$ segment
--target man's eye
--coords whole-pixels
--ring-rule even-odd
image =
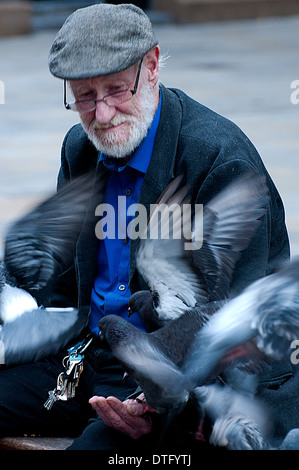
[[[110,94],[120,91],[124,90],[126,88],[122,85],[118,85],[120,86],[115,86],[109,87],[109,89],[107,91],[108,94]]]
[[[88,99],[92,99],[94,98],[94,94],[90,92],[85,92],[87,93],[81,93],[78,97],[78,99],[82,100],[85,99],[85,100]]]

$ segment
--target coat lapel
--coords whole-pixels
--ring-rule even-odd
[[[138,202],[146,207],[148,215],[149,214],[150,204],[154,204],[165,188],[176,175],[176,159],[179,136],[182,118],[182,111],[180,103],[177,96],[162,85],[160,85],[162,100],[161,114],[154,145],[152,157],[147,171],[145,175]],[[133,278],[136,268],[135,254],[139,241],[136,239],[130,242],[130,279],[131,290],[135,290],[135,284]],[[177,116],[175,121],[170,120],[172,116]]]
[[[84,223],[79,237],[76,246],[75,262],[77,275],[78,289],[78,303],[80,307],[90,304],[90,298],[95,272],[98,242],[95,232],[96,224],[98,220],[95,215],[95,210],[97,206],[103,202],[107,180],[108,172],[103,165],[99,162],[94,173],[94,180],[92,188],[91,195]]]

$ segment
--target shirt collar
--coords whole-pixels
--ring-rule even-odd
[[[160,94],[159,104],[151,125],[148,131],[146,136],[137,149],[136,149],[131,158],[125,165],[121,166],[118,165],[117,159],[109,159],[104,153],[100,153],[99,161],[102,161],[105,166],[110,170],[117,171],[119,172],[123,170],[128,166],[145,174],[148,168],[151,159],[156,133],[158,126],[160,118],[161,108],[161,103],[162,99]]]

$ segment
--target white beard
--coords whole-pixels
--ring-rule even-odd
[[[94,120],[88,128],[81,120],[84,129],[88,137],[97,149],[99,151],[110,157],[119,158],[123,158],[131,154],[140,144],[146,136],[153,119],[155,112],[155,105],[153,88],[144,82],[138,91],[139,104],[135,105],[134,116],[123,113],[118,111],[106,127],[114,126],[126,121],[126,131],[129,127],[129,135],[124,141],[122,138],[123,129],[108,131],[99,136],[100,129],[104,127],[99,124]],[[138,113],[138,117],[136,117],[136,110]]]

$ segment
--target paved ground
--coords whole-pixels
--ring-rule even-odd
[[[299,201],[299,105],[291,104],[291,82],[299,79],[298,59],[299,17],[182,26],[156,24],[156,29],[163,52],[170,57],[161,72],[161,80],[165,85],[181,88],[194,98],[236,122],[256,145],[284,200],[293,254],[299,254],[299,212],[297,208]],[[77,121],[77,115],[62,108],[62,82],[52,77],[47,69],[47,55],[56,31],[40,31],[28,36],[0,40],[0,80],[5,84],[5,104],[0,104],[0,250],[7,223],[22,213],[35,202],[54,190],[60,157],[60,147],[64,135],[71,125]]]

